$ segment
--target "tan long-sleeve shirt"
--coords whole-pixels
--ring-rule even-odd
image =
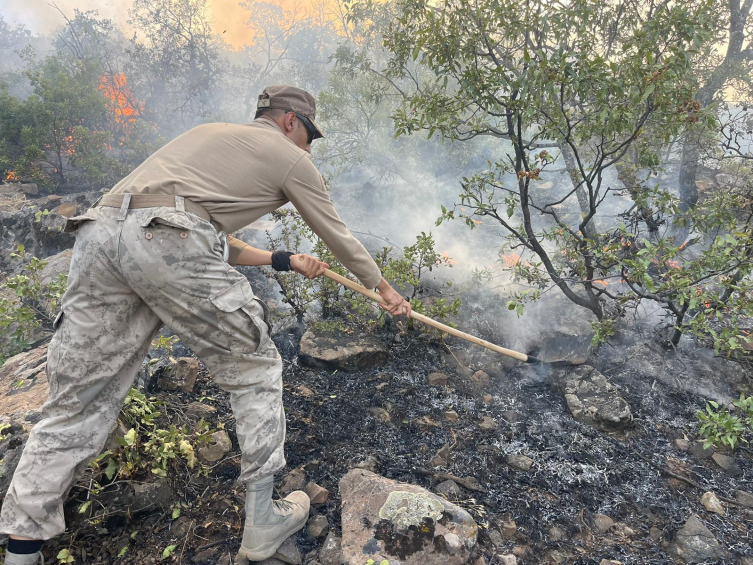
[[[339,261],[347,268],[368,288],[374,288],[381,280],[380,270],[361,243],[354,238],[338,215],[326,192],[322,178],[307,153],[285,136],[273,120],[263,117],[249,124],[209,123],[192,129],[173,140],[152,155],[112,189],[111,194],[164,194],[182,196],[204,207],[216,228],[230,234],[291,201],[305,221],[332,251]],[[229,263],[236,264],[239,255],[246,244],[232,237]]]

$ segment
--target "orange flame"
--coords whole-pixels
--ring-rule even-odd
[[[519,255],[511,254],[512,255],[502,254],[502,258],[507,267],[511,268],[519,264],[520,260],[521,259]]]
[[[593,280],[592,282],[606,287],[607,286],[609,285],[609,281],[605,279],[601,279],[597,280]]]
[[[6,176],[5,179],[7,181],[17,181],[19,180],[15,172],[13,171],[9,171]]]
[[[110,105],[114,115],[114,119],[117,124],[127,124],[136,122],[138,117],[143,111],[145,105],[134,102],[134,98],[127,82],[127,77],[123,72],[110,77],[106,76],[101,76],[99,88],[107,98],[111,101]]]
[[[440,262],[446,265],[452,265],[457,264],[457,261],[452,259],[450,256],[448,251],[444,251],[443,253],[442,251]]]
[[[680,269],[681,265],[679,261],[675,260],[667,260],[667,266],[672,269]]]

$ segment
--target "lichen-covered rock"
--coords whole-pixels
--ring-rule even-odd
[[[170,365],[158,378],[158,385],[160,389],[168,391],[174,391],[179,390],[185,392],[192,392],[198,375],[199,368],[199,364],[198,360],[188,357],[180,357],[175,363]]]
[[[688,564],[710,562],[716,562],[727,557],[727,553],[719,544],[712,533],[695,514],[691,516],[677,533],[675,539],[670,548],[671,553],[683,559]]]
[[[343,561],[348,565],[362,565],[372,559],[376,564],[385,560],[403,565],[460,565],[466,563],[476,542],[478,528],[470,515],[465,510],[418,486],[396,482],[362,469],[353,469],[339,482],[342,499],[342,543]]]
[[[371,367],[381,366],[387,361],[388,355],[387,346],[375,337],[362,334],[349,335],[338,332],[327,331],[315,333],[309,330],[301,337],[299,357],[302,363],[307,366],[331,369],[339,369],[347,371],[353,371]]]
[[[573,369],[561,369],[553,371],[550,375],[550,380],[554,386],[560,389],[563,393],[569,409],[575,420],[603,430],[616,430],[626,428],[632,424],[633,418],[629,405],[616,389],[599,371],[588,365],[583,365]]]
[[[0,497],[4,497],[10,484],[10,482],[17,466],[26,441],[28,438],[28,433],[20,423],[8,420],[0,421]]]

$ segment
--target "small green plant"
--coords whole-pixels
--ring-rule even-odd
[[[68,549],[63,549],[58,553],[57,558],[59,564],[67,564],[74,563],[75,560]]]
[[[8,277],[0,282],[0,365],[9,357],[28,349],[35,330],[41,327],[52,329],[54,313],[67,285],[67,275],[60,274],[58,278],[47,283],[42,283],[41,274],[47,262],[27,253],[23,245],[18,245],[15,253],[10,254],[12,258],[21,262],[22,270],[20,274]]]
[[[6,423],[2,423],[1,425],[0,423],[0,441],[3,441],[7,436],[4,432],[12,427],[11,424]]]
[[[704,411],[699,410],[696,415],[701,424],[699,431],[700,436],[704,439],[704,448],[723,445],[733,450],[741,443],[749,443],[749,436],[753,435],[753,397],[747,397],[743,393],[738,400],[733,401],[733,410],[737,413],[733,413],[725,406],[720,407],[716,401],[708,401]]]
[[[175,551],[177,547],[177,545],[168,545],[163,551],[161,556],[161,560],[165,560],[170,558],[173,554]]]
[[[154,341],[153,339],[151,346],[155,349],[163,349],[169,356],[172,352],[172,347],[181,339],[177,336],[158,336]]]

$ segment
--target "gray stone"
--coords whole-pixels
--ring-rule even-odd
[[[39,194],[38,187],[38,185],[34,183],[23,183],[22,188],[25,194],[31,196],[35,196]]]
[[[737,502],[744,506],[749,508],[753,508],[753,494],[742,490],[735,490],[735,498]]]
[[[691,564],[722,560],[728,554],[719,544],[713,535],[696,515],[691,515],[682,528],[678,531],[670,548],[671,553]]]
[[[549,538],[552,542],[556,542],[561,541],[566,537],[567,533],[563,528],[556,526],[552,526],[549,530],[548,535],[549,533]]]
[[[158,378],[158,387],[163,390],[168,391],[177,391],[192,392],[198,375],[199,365],[198,360],[188,357],[180,357],[175,363],[170,365]]]
[[[306,486],[304,490],[309,497],[312,505],[316,506],[321,505],[327,502],[329,494],[328,490],[320,486],[314,482],[309,482]]]
[[[447,374],[439,372],[433,372],[428,375],[427,379],[427,383],[431,386],[443,386],[447,385],[449,381],[449,377]]]
[[[326,331],[315,334],[309,330],[301,338],[299,356],[302,364],[313,367],[354,371],[383,365],[387,361],[388,355],[388,350],[385,344],[373,336],[362,333],[351,335],[335,332]]]
[[[275,557],[273,557],[260,562],[255,562],[254,561],[255,565],[285,565],[287,564],[283,561]],[[239,563],[243,563],[243,561],[239,561]],[[247,561],[246,561],[245,563],[252,563]]]
[[[343,555],[342,542],[340,538],[332,533],[329,533],[319,553],[319,560],[322,565],[342,565],[343,559]]]
[[[47,344],[37,348],[21,353],[10,358],[0,367],[0,416],[20,421],[28,414],[38,412],[49,396],[49,389],[46,374]]]
[[[464,497],[461,489],[453,480],[446,480],[436,485],[435,489],[436,493],[443,496],[447,499],[453,501],[462,500]]]
[[[189,532],[192,526],[192,520],[185,516],[180,516],[171,524],[170,529],[172,536],[179,538],[184,538]]]
[[[510,454],[507,459],[507,464],[514,469],[526,472],[529,471],[533,464],[533,460],[525,455],[517,454]]]
[[[285,476],[281,482],[279,489],[282,494],[286,495],[294,491],[303,490],[307,483],[307,479],[306,472],[300,468],[298,469],[294,469]]]
[[[690,441],[686,439],[682,438],[677,438],[673,440],[673,443],[678,450],[683,451],[688,451],[690,447]]]
[[[623,429],[631,425],[634,420],[628,403],[618,392],[614,386],[596,369],[587,365],[583,365],[573,368],[552,370],[549,377],[552,384],[563,392],[569,410],[576,421],[607,431]]]
[[[131,482],[131,486],[133,493],[133,499],[126,504],[129,506],[129,512],[134,515],[153,510],[157,508],[168,509],[174,502],[174,494],[166,479],[159,479],[161,480],[139,483]]]
[[[449,464],[450,458],[450,448],[449,444],[445,444],[434,456],[430,461],[429,464],[432,467],[445,467]]]
[[[504,519],[500,524],[500,530],[503,536],[509,539],[514,538],[517,532],[517,525],[515,521],[511,519]]]
[[[467,563],[476,541],[478,529],[469,512],[418,486],[393,481],[361,469],[356,469],[348,472],[339,483],[342,500],[342,547],[344,562],[351,564],[364,564],[371,558],[376,563],[386,560],[391,563],[398,562],[402,565],[462,565]]]
[[[309,520],[307,527],[307,532],[310,537],[315,538],[323,537],[327,535],[329,531],[329,524],[326,516],[322,515],[317,515]]]
[[[652,541],[657,542],[659,542],[663,537],[663,533],[661,529],[656,526],[652,526],[649,531],[649,537]]]
[[[473,565],[487,565],[487,562],[484,556],[479,556],[474,560]]]
[[[689,452],[696,457],[700,459],[706,459],[712,456],[714,450],[712,446],[705,448],[703,447],[704,441],[698,440],[691,445]]]
[[[712,492],[705,492],[701,498],[701,502],[704,507],[707,511],[721,515],[725,515],[725,510],[717,496]]]
[[[28,434],[24,427],[20,422],[4,419],[0,424],[0,496],[4,497],[10,484],[13,475],[20,459],[23,448],[25,443],[28,438]]]
[[[390,415],[388,411],[381,407],[372,407],[367,410],[376,418],[376,419],[384,423],[390,423],[391,419]]]
[[[491,543],[497,548],[501,547],[505,544],[505,540],[500,532],[493,528],[489,528],[487,534]]]
[[[192,402],[186,407],[185,412],[188,417],[195,420],[199,420],[204,419],[205,421],[215,415],[217,410],[212,406],[197,402]]]
[[[484,388],[488,387],[490,383],[490,378],[489,374],[482,370],[479,370],[472,374],[471,378],[479,387]]]
[[[301,565],[302,561],[302,556],[294,540],[293,536],[287,538],[277,550],[273,557],[284,563],[292,565]]]
[[[198,455],[199,459],[206,463],[216,462],[223,458],[231,449],[232,445],[229,435],[226,430],[218,430],[211,434],[209,443],[198,447]]]
[[[379,467],[379,463],[377,459],[373,456],[369,456],[355,465],[355,468],[359,468],[368,470],[372,472],[376,472]]]
[[[735,477],[742,475],[742,470],[733,457],[728,456],[720,453],[713,453],[711,457],[715,462],[718,466],[725,470],[730,476]]]
[[[479,425],[480,429],[487,431],[491,431],[497,429],[499,426],[498,422],[493,418],[488,416],[484,416],[481,421]]]
[[[599,533],[602,534],[606,533],[615,524],[612,518],[606,515],[598,513],[593,516],[593,522],[595,530]]]
[[[517,557],[512,554],[503,554],[498,556],[498,558],[500,565],[517,565]]]

